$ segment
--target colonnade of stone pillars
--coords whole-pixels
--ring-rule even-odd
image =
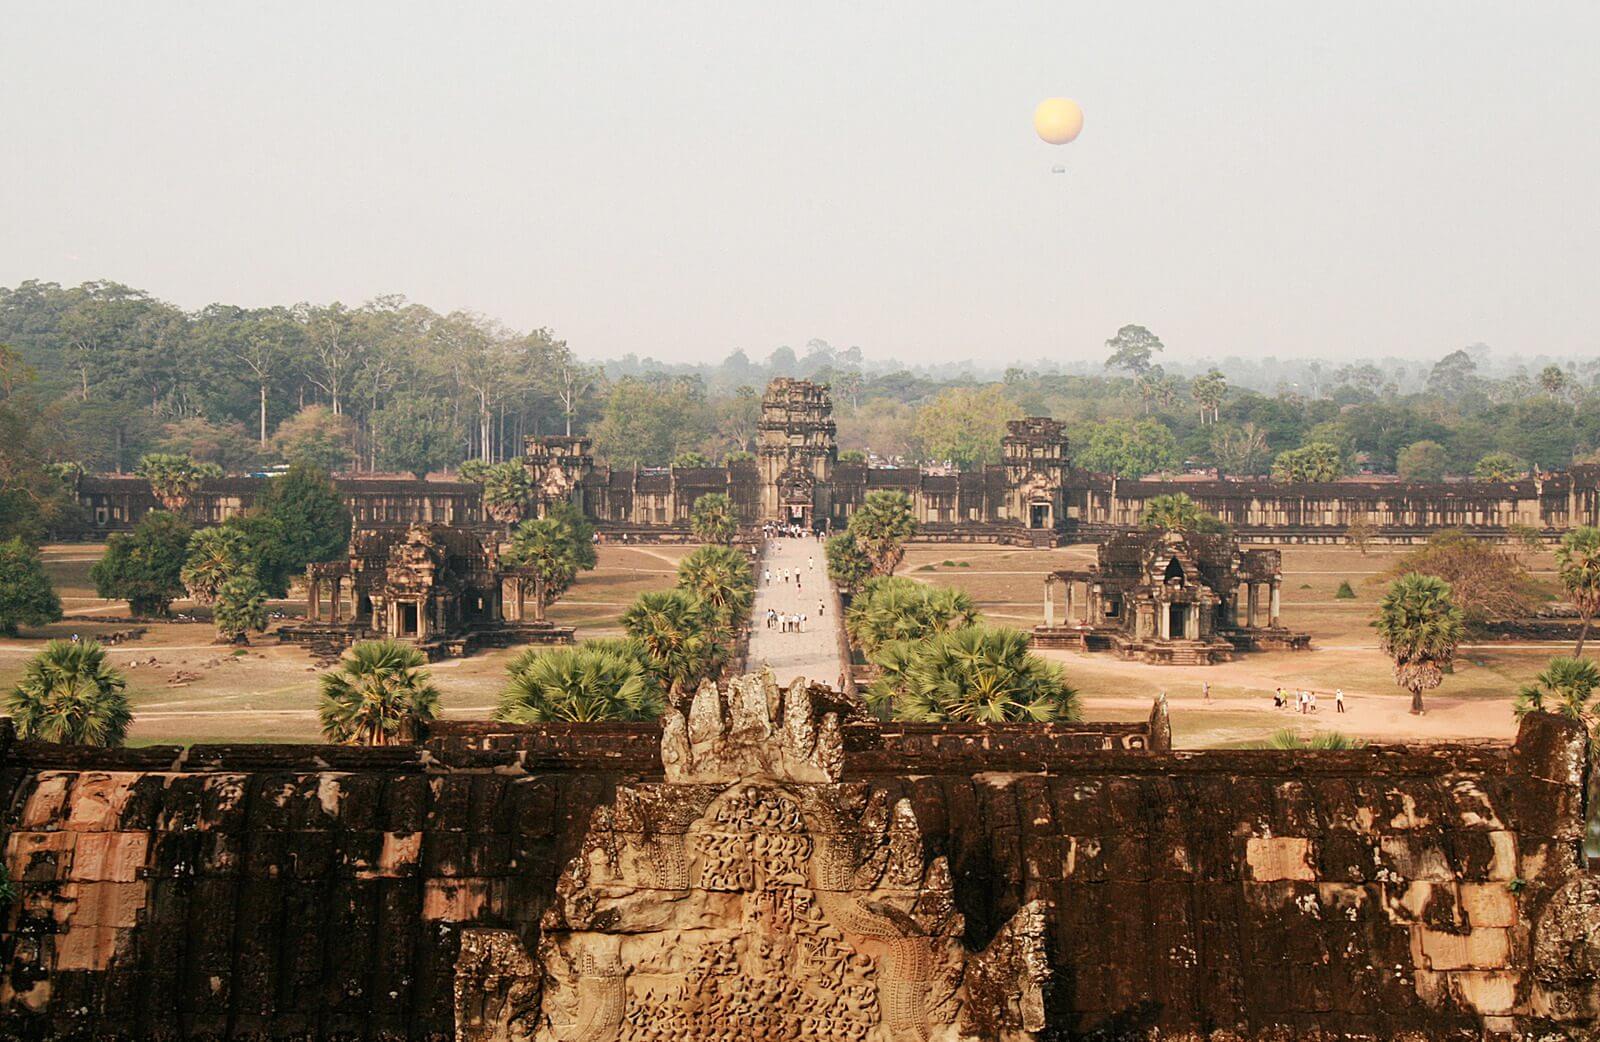
[[[312,577],[308,579],[307,607],[307,621],[318,622],[323,621],[323,601],[324,583],[328,585],[329,622],[338,623],[344,620],[345,580],[343,576],[333,576],[326,579],[322,577]],[[355,606],[352,600],[350,618],[354,618],[356,614]],[[350,591],[353,599],[354,587],[352,583]]]
[[[1054,588],[1059,583],[1064,589],[1064,614],[1061,620],[1061,625],[1071,625],[1076,621],[1089,622],[1088,581],[1059,578],[1055,576],[1047,576],[1045,582],[1044,610],[1046,627],[1053,627],[1057,625],[1054,595]],[[1078,606],[1075,590],[1081,583],[1085,589],[1083,603]],[[1082,621],[1075,619],[1075,611],[1081,610],[1083,617]]]
[[[1271,628],[1280,626],[1281,602],[1281,581],[1274,580],[1267,582],[1241,582],[1235,590],[1232,606],[1234,626],[1256,628],[1262,609],[1260,594],[1263,586],[1267,588],[1266,625]]]

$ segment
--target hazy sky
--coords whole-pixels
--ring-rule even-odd
[[[562,4],[232,3],[8,4],[0,37],[0,281],[120,279],[185,306],[363,299],[395,291],[439,309],[473,308],[517,326],[550,325],[582,354],[714,361],[739,346],[756,355],[815,337],[913,361],[1102,357],[1104,339],[1128,321],[1151,326],[1177,355],[1435,356],[1480,339],[1500,353],[1592,354],[1600,345],[1600,3],[894,3]],[[1031,108],[1050,94],[1077,98],[1087,118],[1077,143],[1052,149],[1032,135]]]

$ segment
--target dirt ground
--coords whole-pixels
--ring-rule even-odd
[[[1382,740],[1510,737],[1515,728],[1510,704],[1515,691],[1567,645],[1489,644],[1463,647],[1456,670],[1428,699],[1429,712],[1420,718],[1409,715],[1409,696],[1394,685],[1369,623],[1382,588],[1366,581],[1398,557],[1397,551],[1375,549],[1367,555],[1342,547],[1284,547],[1284,624],[1313,634],[1313,651],[1242,656],[1233,663],[1211,667],[1158,667],[1122,662],[1108,656],[1049,651],[1083,694],[1087,719],[1142,720],[1159,691],[1168,693],[1178,743],[1187,747],[1229,746],[1261,741],[1278,728],[1334,728],[1354,736]],[[316,670],[305,650],[277,644],[271,631],[240,651],[211,644],[212,628],[203,621],[148,623],[143,638],[111,648],[112,660],[127,672],[135,713],[131,743],[317,740]],[[1042,575],[1046,570],[1092,563],[1094,548],[1088,545],[1041,551],[979,546],[912,546],[899,574],[966,589],[990,621],[1026,628],[1042,621]],[[552,620],[579,627],[579,638],[616,634],[621,612],[641,591],[666,587],[685,548],[604,546],[597,569],[584,575],[550,613]],[[29,656],[49,637],[102,634],[136,625],[106,620],[128,609],[96,598],[87,574],[101,547],[90,544],[46,547],[45,560],[70,617],[62,622],[0,643],[0,690],[9,689]],[[446,716],[483,717],[492,712],[512,649],[434,664]],[[1271,690],[1279,683],[1323,692],[1320,712],[1306,717],[1272,709]],[[1553,582],[1553,557],[1547,553],[1532,561],[1537,575]],[[1357,599],[1337,601],[1333,594],[1343,579],[1350,580]],[[1345,690],[1348,713],[1333,713],[1332,690]],[[302,612],[300,601],[272,605],[290,619]],[[1206,680],[1213,686],[1209,705],[1200,694]],[[194,610],[180,601],[177,612]]]
[[[76,633],[87,638],[136,627],[147,629],[140,639],[108,648],[113,663],[126,672],[135,716],[130,745],[233,741],[299,742],[320,740],[316,712],[317,671],[305,649],[278,644],[274,632],[252,637],[252,646],[238,650],[213,644],[214,629],[188,602],[176,602],[174,612],[201,616],[197,622],[128,623],[105,618],[127,615],[127,604],[98,599],[87,574],[103,548],[97,545],[76,544],[45,547],[44,558],[69,617],[57,624],[23,632],[20,639],[0,640],[0,690],[9,690],[44,640]],[[584,575],[548,613],[553,622],[578,626],[580,638],[617,635],[621,613],[641,591],[670,586],[677,562],[687,548],[601,546],[598,568]],[[507,663],[519,650],[507,648],[433,664],[446,716],[487,717],[495,706]],[[273,628],[303,615],[303,601],[286,600],[270,606],[285,617],[274,620]]]
[[[1167,692],[1178,744],[1189,747],[1233,746],[1259,742],[1279,728],[1331,729],[1374,740],[1506,738],[1515,734],[1512,701],[1516,690],[1569,644],[1468,644],[1461,649],[1455,670],[1427,699],[1428,712],[1420,718],[1409,714],[1410,695],[1393,685],[1389,660],[1380,652],[1370,623],[1384,587],[1372,579],[1404,553],[1404,549],[1373,548],[1365,555],[1350,547],[1283,547],[1282,619],[1286,626],[1312,634],[1312,651],[1240,655],[1233,663],[1207,667],[1153,666],[1124,662],[1107,655],[1048,650],[1041,653],[1062,662],[1072,683],[1082,691],[1087,719],[1142,720],[1159,692]],[[1092,544],[1043,551],[990,547],[912,546],[899,574],[966,590],[991,622],[1027,628],[1043,622],[1043,574],[1050,569],[1087,566],[1095,560]],[[1290,689],[1308,688],[1319,692],[1319,711],[1308,716],[1272,708],[1272,691],[1279,683]],[[1536,577],[1554,590],[1554,556],[1550,552],[1522,554]],[[1335,714],[1332,693],[1341,687],[1346,695],[1347,713]],[[1347,579],[1357,596],[1352,600],[1335,599],[1339,584]],[[1211,682],[1211,703],[1202,698],[1202,684]]]

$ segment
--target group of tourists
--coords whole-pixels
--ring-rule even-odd
[[[804,632],[805,624],[808,620],[807,614],[802,612],[795,613],[781,612],[774,608],[768,608],[765,614],[765,624],[768,629],[776,628],[781,632]],[[820,600],[818,606],[819,616],[822,611],[822,603]]]
[[[764,538],[770,539],[778,537],[795,538],[804,538],[809,537],[820,541],[825,537],[822,529],[811,529],[799,524],[772,522],[767,522],[762,527],[762,533]]]
[[[786,585],[792,582],[797,592],[803,590],[802,570],[797,566],[792,569],[788,567],[779,567],[777,574],[777,579]],[[762,571],[764,585],[770,588],[773,584],[774,574],[770,567]],[[805,572],[815,572],[815,556],[808,556]]]
[[[1319,692],[1309,689],[1300,689],[1290,692],[1280,685],[1274,691],[1274,708],[1296,711],[1304,715],[1318,712],[1318,700]],[[1343,714],[1346,710],[1342,688],[1337,688],[1333,694],[1336,712]]]

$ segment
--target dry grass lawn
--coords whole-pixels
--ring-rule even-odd
[[[1209,667],[1159,667],[1121,661],[1107,655],[1048,651],[1044,653],[1063,662],[1069,677],[1084,695],[1085,714],[1089,719],[1141,720],[1160,691],[1169,695],[1177,741],[1190,748],[1254,743],[1283,727],[1336,729],[1355,736],[1377,740],[1476,738],[1505,738],[1515,733],[1511,705],[1515,690],[1569,645],[1492,643],[1464,646],[1453,674],[1427,698],[1429,712],[1420,718],[1409,715],[1409,695],[1393,685],[1389,661],[1379,650],[1370,623],[1384,588],[1372,579],[1404,553],[1403,549],[1375,548],[1365,555],[1350,547],[1283,547],[1283,622],[1291,628],[1312,633],[1313,651],[1243,655],[1231,664]],[[1042,575],[1050,569],[1086,566],[1095,560],[1091,544],[1044,551],[994,547],[912,546],[899,574],[967,590],[990,622],[1027,628],[1043,622]],[[1272,709],[1272,690],[1279,685],[1319,691],[1319,712],[1308,717]],[[1554,589],[1554,556],[1548,552],[1522,555],[1538,577]],[[1334,689],[1344,689],[1348,711],[1341,717],[1333,712]],[[1357,595],[1354,600],[1336,600],[1336,590],[1347,579]],[[1202,698],[1202,683],[1211,682],[1211,703]]]
[[[239,651],[211,643],[214,633],[208,622],[105,622],[105,616],[126,616],[125,602],[108,603],[96,597],[87,573],[103,548],[92,544],[46,547],[44,558],[69,616],[59,624],[23,632],[20,639],[0,641],[0,690],[10,690],[29,658],[46,639],[77,634],[87,638],[140,625],[148,630],[141,639],[109,648],[112,661],[127,673],[135,717],[129,744],[244,741],[299,742],[320,740],[315,708],[317,672],[304,648],[280,645],[270,630]],[[688,548],[602,546],[598,568],[584,575],[549,614],[553,621],[578,626],[580,638],[618,634],[620,614],[640,592],[670,586],[677,561]],[[507,661],[519,652],[509,648],[433,664],[446,716],[485,717],[494,709]],[[291,619],[304,613],[302,601],[283,601],[271,606]],[[194,611],[188,602],[177,602],[175,613]]]
[[[1455,672],[1428,698],[1430,712],[1420,719],[1408,715],[1409,696],[1395,687],[1368,623],[1382,589],[1367,581],[1400,553],[1386,548],[1365,555],[1343,547],[1284,547],[1283,621],[1313,634],[1312,652],[1251,655],[1218,667],[1156,667],[1122,662],[1108,656],[1052,652],[1084,695],[1087,718],[1131,721],[1144,717],[1158,692],[1168,692],[1179,743],[1191,748],[1258,742],[1280,727],[1332,727],[1371,739],[1507,737],[1513,733],[1512,693],[1565,646],[1496,644],[1465,647]],[[316,672],[303,649],[278,645],[270,632],[239,653],[213,644],[209,623],[149,623],[144,638],[111,649],[112,660],[127,671],[136,712],[132,742],[316,741]],[[1091,545],[1042,551],[980,546],[912,546],[899,574],[967,589],[991,622],[1027,628],[1042,621],[1042,574],[1049,569],[1087,564],[1094,559]],[[616,634],[621,611],[642,591],[670,586],[674,567],[688,548],[602,546],[598,569],[584,575],[550,613],[554,621],[578,626],[580,638]],[[0,643],[0,689],[9,688],[44,639],[78,633],[87,637],[129,626],[104,617],[126,614],[126,606],[97,599],[87,573],[102,548],[95,545],[48,546],[44,556],[70,617],[61,623]],[[492,651],[434,665],[447,716],[483,717],[492,711],[511,651]],[[1277,683],[1325,693],[1320,713],[1306,718],[1271,709],[1271,690]],[[1336,718],[1330,694],[1338,686],[1346,692],[1349,713]],[[1553,557],[1546,552],[1533,562],[1542,578],[1553,579]],[[1334,593],[1344,578],[1356,589],[1356,600],[1335,600]],[[299,601],[272,606],[290,616],[301,613]],[[1201,684],[1211,681],[1212,703],[1201,698]]]

